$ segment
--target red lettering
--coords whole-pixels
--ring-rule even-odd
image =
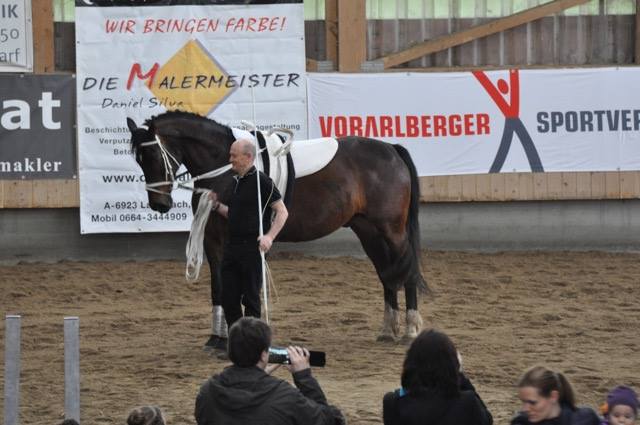
[[[405,137],[407,134],[402,132],[402,127],[401,123],[400,116],[395,116],[396,138],[397,137]]]
[[[153,30],[157,33],[164,33],[163,27],[165,26],[166,22],[164,19],[158,19],[156,22],[155,30]]]
[[[338,137],[343,137],[347,135],[347,121],[346,117],[342,116],[338,116],[334,118],[335,128],[335,136]]]
[[[197,21],[197,29],[196,27],[197,32],[203,32],[205,29],[206,25],[206,21],[204,18]]]
[[[142,74],[142,70],[139,63],[134,63],[131,68],[127,83],[126,90],[130,90],[134,77],[136,77],[142,80],[148,79],[147,86],[150,87],[152,86],[155,75],[158,70],[160,65],[156,62],[153,66],[146,74]]]
[[[278,26],[278,17],[271,19],[269,27],[269,31],[273,32],[273,31],[277,30]]]
[[[449,116],[449,134],[452,136],[458,136],[462,134],[461,117],[460,115],[455,114]]]
[[[440,115],[435,115],[434,117],[433,115],[434,123],[434,135],[435,137],[442,136],[447,136],[446,120],[446,116]]]
[[[419,134],[418,121],[418,117],[416,116],[406,116],[407,132],[406,130],[407,136],[408,137],[417,137]]]
[[[483,134],[490,134],[489,119],[489,115],[487,114],[477,114],[477,133],[478,135]]]
[[[243,28],[245,24],[245,19],[243,18],[241,18],[237,20],[236,24],[233,29],[234,32],[239,30],[243,30]]]
[[[152,26],[154,21],[153,19],[146,19],[144,22],[143,33],[145,33],[152,32],[153,30]]]
[[[269,21],[269,18],[265,17],[261,17],[260,20],[259,27],[259,31],[261,32],[267,30]]]
[[[247,26],[246,31],[251,32],[255,32],[255,30],[252,26],[256,23],[256,19],[254,18],[249,18],[247,22]]]
[[[235,18],[231,18],[227,21],[225,31],[228,32],[235,24]]]
[[[105,29],[107,33],[109,33],[116,32],[118,27],[118,22],[116,21],[112,21],[108,19],[107,19],[105,23]]]
[[[105,27],[106,33],[112,33],[116,32],[123,33],[127,32],[130,33],[135,33],[134,28],[135,30],[135,20],[127,19],[129,20],[124,20],[116,21],[107,19],[105,22]]]
[[[363,136],[362,130],[362,126],[363,122],[361,117],[357,116],[350,116],[349,119],[350,135]]]
[[[393,137],[393,121],[391,116],[380,116],[380,137]]]
[[[376,117],[372,116],[367,116],[366,118],[365,129],[365,137],[379,137],[377,122]]]
[[[431,137],[432,133],[430,132],[431,124],[431,116],[424,115],[422,116],[421,117],[421,123],[422,131],[421,133],[422,137]]]
[[[333,117],[328,117],[320,116],[319,118],[321,133],[322,137],[329,137],[331,136],[331,132],[333,121]]]
[[[473,114],[465,114],[464,117],[464,131],[465,135],[473,135],[475,134],[473,128]]]

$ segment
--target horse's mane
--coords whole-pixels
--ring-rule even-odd
[[[162,136],[182,139],[185,141],[189,139],[210,144],[214,140],[234,140],[231,128],[207,117],[194,113],[176,110],[177,111],[170,111],[154,116],[145,120],[144,125],[147,126],[147,133],[151,138],[147,140],[152,140],[156,136]],[[132,152],[137,152],[140,142],[145,141],[132,136],[131,143]]]
[[[145,122],[151,132],[155,133],[157,130],[168,135],[195,138],[202,134],[221,133],[228,136],[232,136],[232,131],[229,127],[207,117],[191,112],[177,110],[175,111],[168,111],[162,114],[148,118]]]

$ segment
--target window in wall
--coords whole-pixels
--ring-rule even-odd
[[[53,0],[54,22],[74,22],[75,18],[75,0]]]

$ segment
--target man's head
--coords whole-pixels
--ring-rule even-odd
[[[232,165],[233,171],[240,175],[244,175],[253,165],[255,156],[255,147],[252,141],[245,139],[238,139],[231,145],[230,152],[229,161]]]
[[[243,317],[235,322],[229,330],[228,343],[228,355],[233,364],[240,367],[249,367],[256,366],[262,359],[263,353],[268,351],[271,344],[271,338],[272,334],[269,325],[259,319],[251,317]]]

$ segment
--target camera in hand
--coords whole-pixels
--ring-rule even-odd
[[[269,357],[268,362],[274,364],[290,364],[289,356],[286,348],[282,347],[269,347]],[[313,351],[309,350],[309,360],[310,366],[317,367],[324,367],[326,363],[326,357],[325,352],[317,351]]]

